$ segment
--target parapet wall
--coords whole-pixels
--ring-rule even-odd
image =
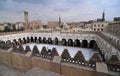
[[[83,67],[75,65],[64,63],[56,63],[51,60],[46,59],[38,57],[32,56],[32,53],[31,52],[27,52],[27,54],[22,54],[14,52],[13,53],[13,49],[9,48],[11,49],[5,50],[1,50],[0,48],[0,62],[8,65],[12,67],[18,68],[24,70],[28,71],[29,70],[35,67],[39,67],[38,68],[46,70],[56,72],[54,73],[58,73],[64,76],[99,76],[97,75],[107,76],[107,74],[103,73],[96,72],[96,70],[94,69],[88,68],[90,69],[84,69]]]

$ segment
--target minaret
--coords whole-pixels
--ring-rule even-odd
[[[28,19],[28,11],[24,11],[24,15],[25,23],[25,29],[29,28]]]
[[[59,15],[59,28],[61,25],[61,17]]]
[[[102,17],[102,21],[105,21],[105,12],[103,10]]]

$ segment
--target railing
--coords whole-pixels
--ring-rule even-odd
[[[88,67],[92,68],[96,68],[96,64],[94,63],[90,63],[86,61],[82,61],[70,59],[61,59],[61,62],[65,62],[66,63],[78,65]]]

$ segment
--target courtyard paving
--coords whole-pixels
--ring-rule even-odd
[[[44,70],[38,69],[39,68],[34,68],[30,70],[27,72],[14,68],[8,66],[4,64],[0,63],[0,76],[62,76],[56,73]]]
[[[0,76],[24,76],[24,73],[26,72],[13,68],[12,68],[4,64],[0,63]]]

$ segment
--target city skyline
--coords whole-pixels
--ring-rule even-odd
[[[104,9],[105,11],[105,17],[107,21],[111,21],[113,18],[114,17],[119,17],[120,15],[120,13],[118,12],[120,8],[120,1],[118,0],[113,0],[115,1],[109,0],[59,0],[61,1],[55,0],[35,0],[37,1],[29,0],[30,1],[26,0],[0,0],[0,22],[17,22],[24,21],[24,11],[28,11],[29,13],[29,19],[30,21],[35,20],[41,20],[45,22],[52,21],[57,21],[59,17],[59,14],[61,17],[63,22],[83,21],[94,20],[102,17],[102,13]]]

